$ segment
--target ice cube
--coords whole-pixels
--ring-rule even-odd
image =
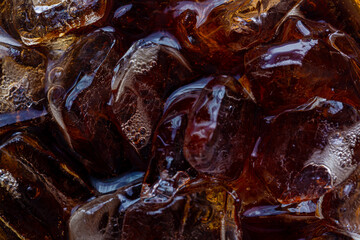
[[[306,18],[317,21],[325,21],[340,30],[346,32],[359,42],[360,38],[360,2],[356,0],[307,0],[303,1],[302,0],[299,8]]]
[[[337,30],[327,23],[321,22],[316,22],[294,16],[286,19],[281,26],[279,32],[271,44],[261,45],[248,51],[245,56],[245,75],[241,77],[240,81],[257,103],[270,115],[276,115],[287,109],[295,108],[316,96],[332,100],[340,101],[358,107],[360,103],[359,91],[360,87],[357,80],[360,75],[360,50],[356,42],[347,34]]]
[[[226,76],[216,76],[204,88],[199,98],[190,112],[184,140],[184,154],[188,162],[199,172],[220,179],[229,181],[233,181],[240,177],[245,163],[249,159],[254,147],[260,120],[261,112],[256,106],[254,102],[243,92],[243,88],[234,78]]]
[[[101,19],[104,16],[107,5],[107,0],[72,0],[68,1],[62,0],[14,0],[12,8],[12,17],[14,20],[14,25],[23,42],[28,45],[32,45],[48,41],[57,37],[62,36],[71,30],[86,26],[94,23]]]
[[[273,118],[261,136],[254,159],[254,169],[267,185],[277,199],[283,203],[296,202],[318,198],[346,179],[356,167],[359,161],[358,155],[359,147],[359,124],[360,116],[356,109],[346,104],[339,102],[316,98],[313,101],[296,109],[287,111]]]
[[[165,200],[171,197],[188,181],[192,178],[196,177],[197,173],[186,160],[183,154],[183,142],[189,113],[193,106],[197,100],[206,84],[213,78],[208,77],[184,86],[178,89],[170,95],[164,105],[164,113],[155,131],[152,146],[152,157],[143,186],[142,196],[147,198],[159,196]]]
[[[39,239],[53,238],[58,239],[65,238],[66,222],[73,207],[92,196],[93,190],[80,178],[78,170],[74,170],[71,165],[71,161],[68,161],[63,153],[59,152],[53,153],[44,143],[44,139],[36,137],[31,134],[23,133],[16,133],[9,138],[4,140],[0,148],[0,217],[13,231],[24,238]]]
[[[163,104],[172,91],[179,87],[188,83],[191,79],[191,69],[186,60],[179,51],[180,47],[175,38],[166,32],[159,32],[151,35],[134,43],[117,64],[112,82],[112,98],[110,103],[114,114],[128,140],[139,150],[146,147],[149,143],[163,110]]]
[[[121,239],[123,223],[125,211],[140,200],[141,180],[140,178],[129,185],[118,189],[116,192],[98,197],[90,201],[79,208],[73,213],[69,221],[69,236],[71,240],[82,239],[96,240],[107,239]]]
[[[0,28],[0,89],[0,113],[9,113],[17,111],[32,109],[30,108],[44,99],[45,72],[46,64],[45,56],[35,50],[26,48],[7,34],[4,30]]]
[[[182,46],[188,51],[189,59],[193,60],[194,65],[203,65],[200,67],[213,72],[215,68],[228,72],[239,71],[243,63],[243,59],[240,52],[261,43],[269,41],[273,36],[276,30],[277,26],[282,20],[300,0],[286,0],[262,1],[258,0],[252,1],[231,1],[227,0],[215,1],[208,0],[206,1],[171,1],[170,6],[166,10],[173,14],[176,36],[179,40]]]
[[[330,192],[321,197],[318,206],[318,213],[319,217],[323,218],[330,221],[332,226],[334,226],[351,237],[355,239],[360,239],[360,223],[358,215],[360,204],[359,200],[360,186],[360,167],[358,166],[356,170],[343,182],[335,188]]]
[[[227,191],[224,187],[209,183],[199,182],[185,188],[179,192],[168,202],[158,202],[147,199],[138,202],[130,207],[126,212],[124,219],[122,237],[123,240],[132,239],[170,239],[230,239],[242,239],[242,232],[236,212],[240,204],[232,194]]]
[[[130,161],[137,161],[138,157],[134,149],[124,138],[116,123],[111,118],[111,114],[109,113],[108,104],[111,94],[111,80],[114,67],[122,52],[121,43],[116,37],[113,28],[107,27],[92,32],[80,39],[58,60],[53,65],[49,66],[47,73],[47,95],[52,115],[60,128],[68,144],[79,154],[84,158],[83,163],[89,171],[94,177],[105,178],[115,176],[132,168]],[[139,161],[135,166],[142,167]]]

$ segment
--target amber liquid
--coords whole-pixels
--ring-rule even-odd
[[[348,235],[360,233],[355,214],[343,213],[344,205],[353,212],[360,208],[357,204],[360,125],[360,33],[360,3],[355,0],[202,1],[109,1],[105,0],[71,1],[3,0],[0,6],[0,239],[7,239],[170,239],[350,239]],[[347,228],[347,220],[355,224],[351,229]]]

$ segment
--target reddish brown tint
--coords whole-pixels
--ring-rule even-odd
[[[359,209],[360,71],[360,0],[86,0],[2,0],[0,4],[0,239],[55,239],[190,240],[194,239],[247,240],[285,239],[290,240],[310,239],[315,240],[360,239]]]

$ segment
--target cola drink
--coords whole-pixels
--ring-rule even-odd
[[[360,239],[360,225],[358,217],[360,170],[360,2],[355,0],[147,0],[2,0],[0,4],[0,239],[76,239],[169,240],[211,239],[246,240],[271,239]]]

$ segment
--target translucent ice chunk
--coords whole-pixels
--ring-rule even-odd
[[[257,103],[262,106],[269,115],[278,114],[287,109],[295,108],[317,96],[346,103],[356,107],[360,106],[360,86],[358,80],[360,73],[360,50],[356,42],[348,35],[335,29],[329,24],[322,22],[316,22],[293,16],[286,19],[282,24],[277,34],[271,44],[257,46],[246,53],[245,58],[245,75],[241,77],[240,81]]]
[[[141,179],[138,180],[134,181],[129,185],[119,188],[116,192],[101,196],[88,202],[76,210],[72,215],[69,222],[69,235],[71,240],[89,239],[90,240],[121,239],[125,211],[140,200]]]
[[[115,73],[112,82],[112,99],[110,103],[112,106],[113,112],[128,140],[139,150],[148,145],[154,130],[163,110],[163,104],[172,91],[188,82],[191,75],[191,70],[186,60],[179,51],[180,47],[175,38],[166,32],[159,32],[139,41],[135,42],[127,52],[121,59],[115,68]]]
[[[127,210],[124,219],[123,225],[122,240],[139,239],[149,240],[154,239],[219,239],[239,240],[243,238],[239,220],[237,217],[236,212],[241,202],[235,200],[235,196],[229,193],[225,188],[208,183],[209,184],[196,184],[183,189],[183,191],[179,192],[169,202],[157,202],[150,199],[145,199],[136,203]]]
[[[150,163],[143,186],[142,196],[148,198],[158,196],[166,201],[176,193],[184,184],[197,175],[197,173],[186,160],[183,154],[183,144],[187,121],[190,111],[200,95],[202,90],[213,77],[208,77],[184,86],[178,89],[170,95],[164,105],[164,113],[158,125],[154,134],[151,163]]]
[[[257,0],[240,0],[236,1],[224,0],[217,1],[207,0],[202,1],[172,1],[167,10],[173,14],[174,22],[176,29],[176,36],[184,47],[189,53],[195,65],[210,63],[212,68],[216,67],[228,71],[238,68],[243,62],[237,53],[258,44],[269,41],[273,36],[278,25],[283,19],[300,0],[267,0],[263,1]],[[231,59],[231,61],[223,61],[223,59]]]
[[[243,88],[234,78],[226,76],[217,76],[208,83],[203,90],[199,98],[191,110],[189,117],[184,139],[184,154],[188,162],[198,171],[213,177],[233,181],[241,176],[245,162],[249,160],[256,138],[259,127],[260,111],[252,100],[243,92]]]
[[[306,1],[301,1],[300,8],[299,8],[306,18],[317,21],[325,21],[329,23],[338,29],[346,32],[358,41],[360,40],[360,2],[357,0],[304,0]]]
[[[34,136],[30,134],[21,133],[17,133],[4,141],[0,147],[0,217],[2,221],[7,223],[10,228],[24,238],[39,239],[54,238],[59,239],[65,237],[66,222],[70,215],[70,211],[76,205],[92,196],[93,191],[81,178],[78,171],[73,169],[71,163],[61,151],[53,152],[43,143],[43,139]]]
[[[318,198],[346,179],[356,167],[360,160],[358,157],[360,136],[359,132],[360,116],[356,109],[346,104],[317,98],[312,102],[297,109],[287,111],[275,117],[269,124],[259,140],[257,151],[254,155],[254,169],[268,186],[279,201],[286,203]]]
[[[12,15],[15,27],[24,43],[28,45],[32,45],[47,41],[54,38],[61,36],[71,30],[92,24],[102,18],[104,15],[107,3],[107,0],[72,0],[68,1],[62,0],[53,0],[49,1],[39,0],[15,0],[13,3]]]
[[[341,231],[348,233],[346,234],[356,239],[360,239],[360,222],[358,214],[359,214],[360,204],[359,198],[360,190],[360,167],[358,166],[356,170],[343,182],[335,188],[330,192],[324,195],[320,200],[318,204],[318,215],[322,218],[331,221],[332,225],[337,227]]]
[[[44,99],[45,73],[46,64],[44,56],[35,50],[26,48],[8,35],[4,30],[0,28],[0,107],[0,113],[9,113],[22,110],[27,110]]]
[[[112,120],[111,115],[108,110],[108,103],[111,96],[111,81],[113,74],[113,70],[120,56],[122,50],[120,42],[115,36],[114,29],[107,27],[92,32],[78,40],[65,54],[51,65],[47,73],[47,95],[51,112],[56,122],[61,129],[66,140],[71,147],[84,158],[83,163],[91,174],[99,178],[108,177],[112,177],[127,171],[132,167],[129,159],[136,161],[138,159],[137,154],[133,148],[123,137],[121,132],[117,126],[117,123]],[[135,166],[140,167],[142,163],[138,162]]]

